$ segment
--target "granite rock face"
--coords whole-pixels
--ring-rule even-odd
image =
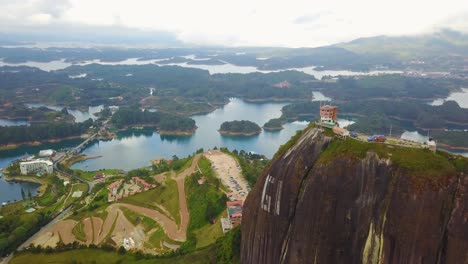
[[[366,157],[357,159],[349,156],[337,156],[329,162],[320,162],[320,156],[330,143],[332,139],[315,127],[305,131],[293,146],[273,160],[271,165],[259,179],[245,203],[242,227],[241,263],[269,264],[280,263],[468,263],[468,177],[461,172],[447,173],[439,176],[437,183],[422,180],[415,181],[413,177],[392,163],[391,159],[382,159],[372,152],[368,152]]]

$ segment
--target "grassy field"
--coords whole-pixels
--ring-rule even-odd
[[[15,264],[32,263],[36,264],[49,263],[83,263],[81,264],[90,263],[129,263],[148,264],[152,263],[159,264],[195,264],[216,263],[216,253],[210,248],[206,248],[199,251],[196,251],[190,254],[177,257],[165,258],[156,258],[142,259],[130,254],[119,254],[116,252],[110,252],[97,249],[85,249],[66,251],[64,252],[47,254],[43,253],[38,254],[26,253],[17,254],[10,263]]]
[[[156,205],[161,205],[170,213],[170,217],[174,219],[178,225],[180,224],[179,201],[177,186],[177,183],[173,180],[168,178],[163,185],[159,186],[156,188],[128,197],[121,199],[120,202],[124,203],[128,203],[149,208],[155,209],[161,212],[166,214],[166,212],[162,212],[161,209]]]
[[[70,195],[64,202],[64,203],[63,207],[66,208],[67,207],[74,202],[80,200],[85,196],[88,189],[88,185],[84,183],[79,183],[72,186],[72,191],[71,189]],[[78,198],[74,198],[73,199],[72,194],[77,191],[81,191],[83,192],[82,197]]]
[[[86,236],[84,230],[84,224],[81,222],[77,223],[79,224],[74,225],[76,226],[72,229],[72,232],[76,239],[77,239],[84,242],[85,240],[86,242]]]
[[[194,233],[197,238],[196,248],[202,248],[212,244],[216,242],[219,238],[223,236],[220,220],[221,217],[227,217],[227,213],[224,209],[223,213],[218,216],[215,223],[213,224],[207,224],[201,228],[195,231]]]
[[[118,169],[105,169],[107,170],[91,171],[86,171],[78,170],[74,170],[74,173],[84,179],[92,181],[94,176],[95,175],[99,173],[103,173],[107,176],[105,177],[113,176],[117,176],[122,175],[123,177],[122,171]]]
[[[204,174],[206,181],[205,183],[201,185],[197,182],[202,175],[199,173],[185,179],[185,185],[187,196],[187,203],[190,214],[190,220],[188,228],[188,238],[193,237],[197,239],[193,245],[194,248],[199,248],[215,241],[218,237],[223,236],[219,222],[219,216],[225,211],[227,198],[223,192],[219,188],[219,180],[213,176],[214,173],[209,165],[203,163],[203,159],[200,159],[201,163],[201,169]],[[217,219],[216,224],[211,223],[212,219]]]
[[[69,218],[79,221],[91,216],[99,217],[106,220],[107,214],[106,208],[110,205],[107,201],[108,193],[108,189],[104,188],[103,187],[96,195],[93,201],[88,205],[86,207],[80,208],[73,213],[73,215]]]
[[[424,177],[431,178],[448,174],[455,172],[455,167],[445,156],[438,153],[435,154],[426,149],[408,148],[405,147],[391,146],[384,144],[370,143],[349,139],[345,140],[334,140],[321,155],[318,163],[327,163],[332,162],[335,158],[346,156],[355,159],[364,159],[369,151],[375,152],[381,158],[388,158],[395,164],[401,168],[409,172],[413,175]]]

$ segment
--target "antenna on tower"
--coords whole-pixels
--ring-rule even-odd
[[[392,125],[391,123],[389,136],[390,138],[392,134]]]

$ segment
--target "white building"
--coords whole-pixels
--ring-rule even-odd
[[[20,168],[21,174],[25,175],[29,174],[40,173],[44,174],[45,173],[49,173],[47,174],[53,173],[53,164],[51,161],[45,160],[31,160],[33,161],[20,162]]]
[[[55,151],[51,149],[46,149],[48,150],[41,150],[39,153],[39,157],[49,157],[54,155],[55,153]]]

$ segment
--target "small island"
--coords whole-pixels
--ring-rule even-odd
[[[236,121],[231,121],[222,123],[220,128],[218,131],[223,135],[247,136],[253,136],[261,133],[262,129],[259,125],[253,122],[245,120],[240,120],[242,121],[234,120]]]
[[[263,129],[267,131],[279,131],[283,129],[284,128],[282,125],[283,123],[281,119],[279,118],[274,118],[272,119],[271,119],[267,122],[264,124]]]

